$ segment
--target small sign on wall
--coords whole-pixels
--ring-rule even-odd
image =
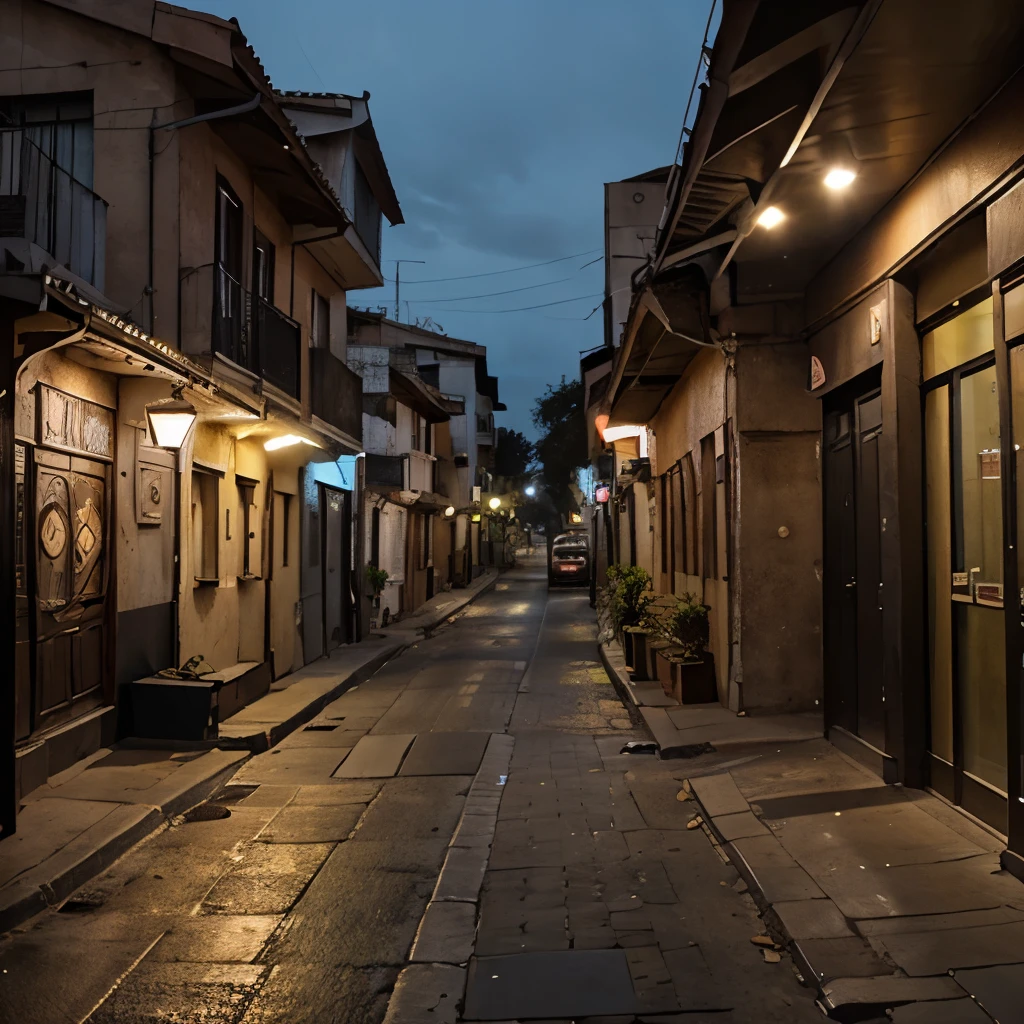
[[[882,306],[878,305],[870,308],[869,316],[870,330],[870,344],[873,345],[880,343],[882,336]]]
[[[826,381],[826,377],[824,369],[820,359],[816,356],[812,355],[810,372],[811,382],[810,389],[814,390],[824,385]]]

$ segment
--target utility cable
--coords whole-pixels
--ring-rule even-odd
[[[573,254],[542,262],[508,269],[477,274],[450,277],[435,279],[420,279],[412,281],[403,281],[403,284],[437,283],[473,279],[498,275],[536,268],[590,255],[602,251],[600,248],[584,252]],[[389,283],[394,283],[393,279],[384,279]]]
[[[481,313],[503,313],[523,311],[544,308],[579,301],[588,300],[598,297],[604,293],[592,293],[592,294],[536,305],[524,307],[518,307],[494,310],[483,310],[443,308],[438,311],[442,312]],[[416,304],[415,299],[412,304]]]

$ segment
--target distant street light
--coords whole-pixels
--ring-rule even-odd
[[[491,510],[497,510],[501,505],[501,499],[498,497],[492,497],[488,503]]]
[[[527,496],[531,497],[535,496],[536,492],[536,488],[532,485],[526,487],[524,492]]]

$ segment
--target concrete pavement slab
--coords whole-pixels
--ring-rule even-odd
[[[966,911],[958,913],[917,915],[908,917],[890,917],[855,921],[854,926],[859,933],[869,938],[877,936],[881,937],[908,932],[917,933],[933,931],[971,929],[975,927],[1024,921],[1024,910],[1009,906],[997,906],[989,909]]]
[[[303,844],[289,845],[255,844],[249,847],[236,867],[218,880],[204,898],[200,909],[202,913],[273,915],[287,913],[334,848],[333,844]]]
[[[740,791],[730,773],[724,772],[690,780],[692,792],[701,805],[706,816],[714,818],[749,811],[749,803]]]
[[[457,1009],[465,988],[466,972],[464,968],[441,964],[413,964],[403,970],[399,976],[384,1019],[384,1024],[420,1024],[427,1019],[434,1024],[455,1024],[459,1018]]]
[[[395,735],[364,736],[356,745],[340,767],[334,773],[335,778],[381,778],[395,776],[415,736],[410,734]]]
[[[293,804],[282,809],[259,835],[259,842],[280,844],[325,843],[339,842],[348,838],[365,810],[365,804],[303,805],[297,806]]]
[[[251,963],[259,954],[274,931],[283,919],[283,915],[217,915],[192,917],[175,922],[165,933],[148,958],[154,961],[184,961],[192,963]]]
[[[964,998],[937,1002],[923,1002],[896,1007],[890,1013],[891,1024],[992,1024],[993,1019],[970,998]]]
[[[491,733],[463,733],[431,732],[421,733],[417,736],[402,765],[399,775],[475,775],[480,766]]]
[[[1024,922],[1016,922],[974,927],[967,930],[946,930],[915,933],[909,932],[872,938],[871,943],[876,949],[886,954],[910,976],[924,976],[942,974],[950,970],[1009,964],[1024,964]]]
[[[872,1013],[880,1018],[887,1009],[906,1003],[939,1001],[962,998],[964,990],[951,978],[910,978],[890,975],[871,978],[840,978],[822,985],[822,1002],[827,1011],[834,1013],[836,1019],[867,1020]]]
[[[382,780],[354,780],[350,781],[335,781],[325,784],[302,785],[298,789],[292,801],[295,806],[345,804],[369,804],[379,793],[383,785]]]
[[[970,970],[959,970],[954,973],[954,978],[958,986],[976,1000],[995,1021],[1012,1021],[1019,1018],[1021,1008],[1024,1004],[1024,973],[1019,966],[996,966]]]
[[[276,747],[254,757],[241,767],[231,780],[232,784],[272,784],[281,786],[317,784],[328,783],[335,771],[349,752],[343,748],[293,748]]]
[[[450,902],[433,902],[428,905],[421,923],[409,957],[414,962],[465,964],[472,953],[476,929],[476,906],[472,903]]]
[[[779,901],[772,904],[772,911],[778,919],[782,932],[792,940],[845,938],[854,934],[846,920],[832,901],[828,899],[805,899],[792,901]]]
[[[769,830],[750,810],[737,813],[720,815],[714,818],[713,822],[716,833],[727,843],[737,839],[750,838],[772,834]]]
[[[624,950],[599,950],[520,954],[511,956],[475,958],[470,962],[466,991],[464,1018],[468,1021],[496,1021],[520,1018],[591,1016],[634,1013],[638,1007]]]
[[[460,777],[428,776],[390,779],[384,783],[377,799],[370,805],[353,838],[352,842],[387,841],[399,844],[418,838],[429,839],[443,839],[446,845],[459,820],[465,800],[466,780]]]

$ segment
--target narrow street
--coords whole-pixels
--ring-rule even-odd
[[[625,741],[641,738],[595,656],[596,625],[584,590],[548,591],[541,556],[533,556],[458,617],[328,707],[315,722],[249,762],[209,804],[156,834],[63,904],[5,939],[0,956],[0,1019],[22,1024],[184,1022],[330,1022],[578,1019],[795,1022],[821,1019],[787,957],[768,964],[750,938],[763,930],[746,889],[700,828],[686,830],[694,806],[678,799],[682,779],[708,768],[718,754],[695,761],[660,761],[647,754],[620,754]]]

